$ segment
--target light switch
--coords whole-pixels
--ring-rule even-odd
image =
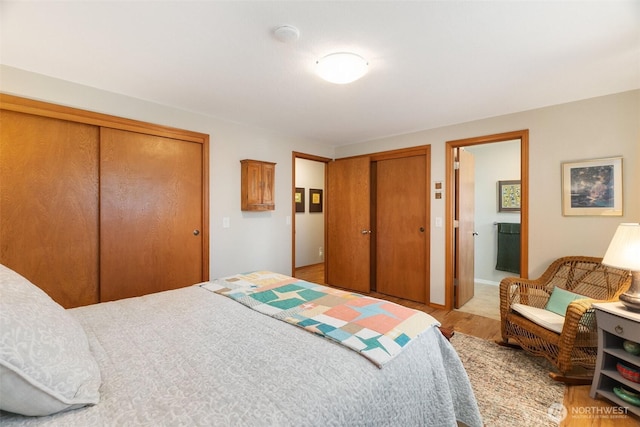
[[[228,217],[223,217],[223,219],[222,224],[223,228],[230,228],[230,218]]]
[[[439,228],[443,227],[442,226],[442,217],[436,217],[435,220],[435,226]]]

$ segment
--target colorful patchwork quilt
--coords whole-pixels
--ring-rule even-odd
[[[380,367],[400,353],[411,341],[428,328],[439,325],[436,319],[426,313],[412,309],[387,301],[336,289],[268,271],[260,271],[251,273],[231,276],[204,283],[202,287],[235,300],[255,310],[297,326],[337,342],[361,354]]]

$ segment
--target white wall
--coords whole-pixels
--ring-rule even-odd
[[[515,275],[513,273],[501,271],[495,269],[497,257],[497,231],[496,222],[507,222],[520,223],[520,212],[498,212],[498,203],[497,182],[503,180],[520,180],[520,140],[478,145],[465,148],[474,155],[475,165],[475,230],[478,234],[475,238],[474,276],[476,281],[484,283],[498,284],[502,278]]]
[[[537,277],[554,258],[566,255],[602,256],[619,222],[640,222],[640,90],[586,100],[340,147],[335,150],[317,143],[225,121],[4,66],[0,66],[0,88],[2,92],[103,113],[210,134],[211,246],[211,277],[217,277],[255,269],[266,269],[291,274],[291,225],[287,225],[287,216],[291,216],[292,150],[332,158],[430,144],[432,156],[431,182],[445,181],[445,141],[524,129],[530,129],[530,206],[529,277]],[[562,161],[624,156],[624,217],[562,217],[560,182]],[[245,158],[276,162],[276,211],[264,213],[240,212],[240,160]],[[444,218],[444,198],[431,202],[431,302],[444,304],[444,228],[434,227],[436,217]],[[222,217],[230,217],[230,228],[222,229]]]
[[[324,262],[324,209],[325,199],[323,202],[323,212],[309,212],[310,197],[309,196],[309,189],[319,189],[323,190],[323,199],[324,199],[325,163],[306,159],[296,158],[296,169],[295,186],[304,188],[305,194],[305,212],[295,214],[296,243],[295,266],[298,267],[316,264]]]
[[[567,255],[603,256],[619,222],[640,222],[640,90],[627,92],[476,121],[340,147],[336,148],[336,158],[427,144],[431,144],[432,160],[431,182],[445,181],[445,142],[449,141],[524,129],[529,129],[529,176],[530,180],[529,245],[529,277],[538,277],[553,259]],[[563,217],[561,207],[561,164],[566,161],[623,156],[624,217]],[[433,199],[431,206],[431,299],[433,303],[444,304],[445,297],[444,272],[445,264],[444,245],[444,228],[435,227],[435,217],[445,218],[445,199]]]
[[[267,130],[243,126],[214,118],[84,86],[0,65],[0,90],[6,93],[107,114],[209,134],[210,144],[210,277],[214,278],[257,269],[266,269],[291,275],[292,245],[292,228],[290,224],[292,213],[291,193],[292,185],[292,150],[325,157],[333,157],[333,149],[308,140],[304,140],[274,133]],[[241,212],[240,207],[240,160],[247,158],[276,162],[276,209],[272,212]],[[229,217],[230,228],[222,228],[222,217]]]

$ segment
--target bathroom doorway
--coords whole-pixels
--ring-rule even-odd
[[[495,209],[496,215],[500,213],[498,203],[498,181],[520,181],[520,206],[519,210],[520,238],[519,274],[510,273],[527,278],[528,269],[528,130],[499,134],[446,142],[447,174],[446,189],[447,193],[445,246],[446,260],[445,285],[446,289],[445,304],[448,309],[463,307],[466,301],[458,300],[461,294],[471,301],[473,297],[476,280],[475,257],[475,249],[468,255],[469,251],[463,252],[461,248],[466,240],[466,245],[476,247],[476,239],[480,238],[480,228],[482,228],[482,237],[492,240],[496,238],[497,230],[487,231],[486,216],[482,217],[482,223],[475,225],[476,207],[472,204],[473,213],[468,211],[463,202],[459,206],[460,198],[457,182],[460,171],[457,167],[458,150],[463,148],[471,154],[475,149],[477,153],[482,153],[480,146],[514,141],[519,151],[519,156],[514,161],[519,163],[519,177],[499,164],[493,163],[487,168],[500,174],[501,169],[505,171],[505,179],[494,176],[487,178],[496,182],[491,184],[494,189],[487,190],[489,195],[482,197],[482,201],[495,205],[489,209]],[[485,280],[499,283],[500,273]],[[512,211],[510,216],[502,221],[515,222]],[[497,216],[489,222],[492,228],[499,219]],[[472,221],[472,226],[468,227],[465,221]],[[471,192],[475,196],[475,190]]]

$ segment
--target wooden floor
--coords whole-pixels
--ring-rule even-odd
[[[567,386],[563,403],[568,412],[567,418],[559,425],[566,427],[570,426],[619,427],[635,427],[640,426],[640,419],[631,415],[616,416],[612,415],[611,408],[618,408],[605,400],[594,400],[589,397],[590,386]],[[458,311],[450,311],[433,308],[427,305],[373,292],[368,295],[378,298],[385,299],[409,307],[426,312],[438,320],[444,328],[451,328],[462,333],[488,340],[495,340],[500,339],[500,321]],[[311,266],[303,267],[296,269],[295,277],[311,282],[324,284],[324,264],[317,264]]]

